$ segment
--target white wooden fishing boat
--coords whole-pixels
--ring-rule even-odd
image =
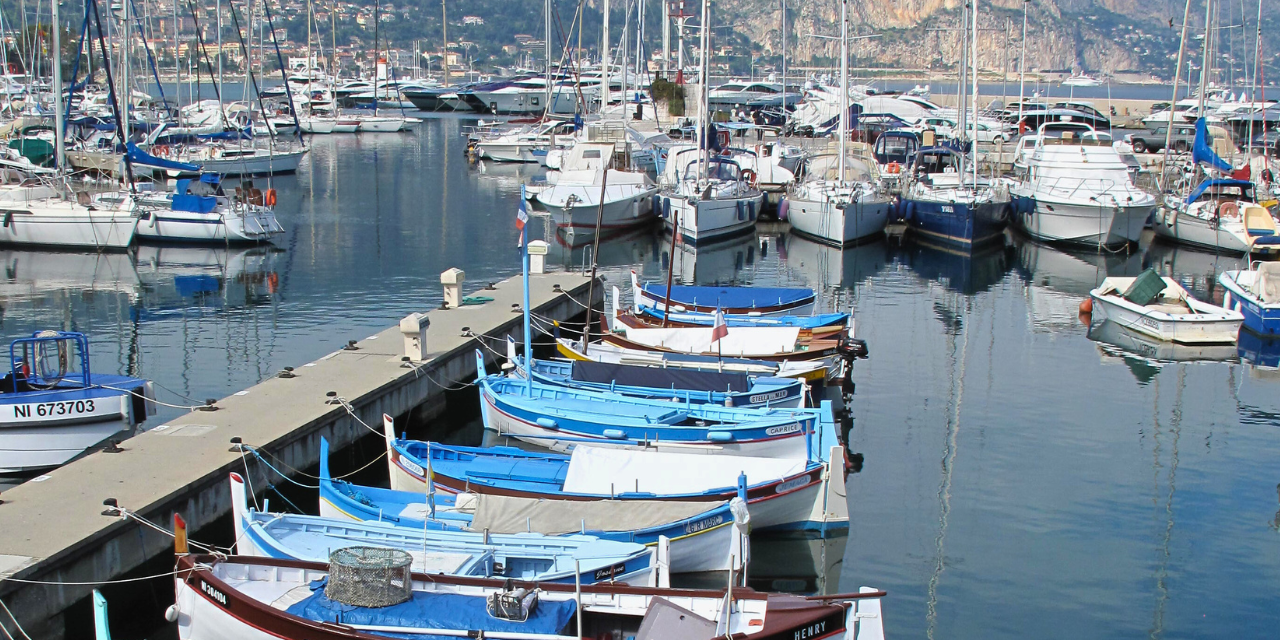
[[[1186,344],[1234,343],[1244,317],[1240,313],[1198,300],[1172,278],[1156,276],[1152,270],[1138,277],[1108,277],[1090,293],[1093,303],[1093,312],[1098,319],[1109,319],[1119,325],[1161,340]],[[1149,293],[1161,283],[1165,286],[1153,297]]]
[[[383,594],[384,590],[352,584],[340,566],[273,559],[187,555],[184,530],[180,535],[175,576],[175,604],[166,615],[177,623],[182,640],[277,640],[281,638],[316,640],[350,640],[415,637],[468,637],[501,640],[561,640],[632,637],[642,640],[677,638],[684,640],[806,639],[882,640],[884,636],[880,598],[887,594],[864,586],[859,592],[807,598],[789,594],[767,594],[735,586],[728,589],[705,590],[598,585],[576,586],[491,579],[397,573],[390,566],[377,574],[366,572],[378,585],[397,585],[405,601],[383,606],[348,605],[356,594]]]

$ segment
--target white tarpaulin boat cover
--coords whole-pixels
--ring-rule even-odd
[[[769,355],[796,352],[800,327],[730,327],[726,336],[720,340],[718,345],[711,342],[713,327],[685,327],[681,328],[628,328],[625,335],[629,340],[651,347],[660,347],[682,352],[695,353],[720,353],[727,356]]]
[[[549,500],[482,494],[470,527],[477,531],[486,529],[494,533],[517,533],[529,531],[551,535],[579,532],[583,529],[599,531],[627,531],[661,526],[696,516],[721,506],[724,502],[693,502],[633,500],[623,501],[609,500],[587,501]]]
[[[804,473],[807,463],[805,459],[780,459],[659,452],[597,447],[578,446],[574,448],[563,488],[567,493],[610,495],[611,490],[616,493],[640,491],[662,495],[702,493],[713,489],[736,488],[740,473],[745,473],[749,486],[782,479]]]

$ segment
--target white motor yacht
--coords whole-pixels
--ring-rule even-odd
[[[641,225],[653,219],[653,196],[659,190],[645,173],[611,168],[616,145],[609,143],[579,143],[572,148],[561,162],[561,168],[552,185],[536,195],[538,202],[549,211],[556,224],[576,235],[594,235],[598,219],[603,234]]]
[[[1042,125],[1037,132],[1035,146],[1027,163],[1026,174],[1019,183],[1010,188],[1010,195],[1021,200],[1016,222],[1028,235],[1039,240],[1102,247],[1114,247],[1137,242],[1147,221],[1157,204],[1156,198],[1138,188],[1133,182],[1129,166],[1114,148],[1109,138],[1097,136],[1089,125],[1053,123]]]

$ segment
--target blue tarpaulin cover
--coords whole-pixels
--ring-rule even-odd
[[[1232,179],[1207,179],[1197,186],[1188,196],[1185,201],[1188,204],[1194,203],[1198,199],[1209,189],[1214,188],[1220,190],[1224,187],[1238,187],[1241,189],[1240,193],[1245,195],[1250,194],[1253,186],[1251,182]]]
[[[186,171],[190,172],[197,171],[201,168],[197,165],[173,161],[159,158],[142,151],[136,144],[129,142],[126,146],[129,159],[135,164],[137,164],[179,171]]]
[[[172,198],[172,210],[200,213],[209,213],[213,211],[216,205],[216,198],[212,196],[199,196],[187,194],[176,193]]]
[[[1196,120],[1195,129],[1196,133],[1192,153],[1192,163],[1206,164],[1224,172],[1232,169],[1231,165],[1216,154],[1210,146],[1211,141],[1208,133],[1205,119],[1201,117]]]
[[[796,305],[814,298],[814,290],[801,288],[728,287],[676,285],[672,287],[671,303],[675,304],[707,306],[718,306],[726,308],[751,308]],[[643,291],[656,298],[664,299],[666,295],[666,286],[646,284]]]
[[[421,628],[496,631],[541,634],[557,634],[572,620],[576,604],[572,601],[540,601],[525,623],[494,618],[487,613],[485,598],[452,594],[415,592],[409,601],[386,607],[375,608],[346,605],[329,600],[321,585],[313,584],[314,593],[306,599],[289,607],[287,613],[313,621],[352,624]],[[402,634],[379,632],[378,635],[446,640],[447,636],[421,634]]]

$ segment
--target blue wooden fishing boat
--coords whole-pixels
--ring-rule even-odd
[[[352,546],[390,547],[408,552],[413,558],[413,572],[481,577],[503,577],[529,581],[592,584],[600,579],[644,586],[658,585],[655,551],[640,544],[607,540],[585,535],[549,536],[536,533],[493,534],[441,529],[412,529],[379,522],[355,522],[315,516],[267,512],[266,504],[261,512],[249,506],[244,480],[237,472],[230,475],[236,554],[327,563],[331,551]]]
[[[631,397],[747,408],[793,408],[803,406],[805,385],[800,379],[766,376],[754,376],[743,373],[674,369],[583,361],[535,360],[532,369],[536,381],[579,389],[614,393]],[[515,351],[514,341],[508,337],[508,360],[514,363],[522,362]]]
[[[823,401],[820,409],[740,409],[687,401],[682,403],[629,397],[614,393],[583,390],[499,374],[485,375],[483,353],[476,351],[481,408],[485,429],[565,452],[580,443],[614,447],[650,446],[692,452],[786,458],[809,458],[820,429],[835,433],[830,401]]]
[[[665,307],[665,298],[656,298],[646,287],[641,285],[636,273],[631,271],[634,313],[640,320],[651,323],[662,323],[665,319],[668,326],[715,326],[715,306],[709,311],[701,311],[672,299],[672,310],[668,313]],[[848,321],[849,313],[833,313],[810,315],[800,315],[792,313],[753,311],[743,313],[731,312],[721,309],[726,325],[732,327],[761,326],[796,327],[810,329],[816,329],[842,325]],[[706,288],[718,291],[732,289],[736,296],[745,296],[756,288]],[[794,289],[790,299],[802,299],[802,291],[810,294],[808,305],[812,303],[812,290]],[[673,294],[695,295],[682,290],[694,287],[673,287]],[[753,297],[751,303],[764,302]],[[731,302],[740,302],[733,298],[725,298]],[[617,290],[615,286],[614,293],[616,303]],[[757,291],[784,291],[775,289]],[[665,287],[661,291],[665,295]]]
[[[0,381],[0,474],[25,474],[62,465],[103,442],[130,431],[155,411],[151,383],[136,377],[91,373],[88,340],[83,333],[42,330],[10,344],[10,370]]]
[[[712,313],[718,310],[726,314],[793,315],[802,315],[811,310],[816,297],[812,289],[800,288],[715,286],[672,285],[670,300],[672,311]],[[665,285],[639,283],[637,275],[632,271],[633,287],[637,293],[634,300],[635,305],[666,309],[667,289]]]
[[[391,487],[407,490],[424,486],[428,472],[437,491],[456,494],[486,494],[548,500],[616,500],[624,502],[654,500],[716,503],[729,500],[739,493],[739,481],[744,483],[753,531],[794,530],[833,532],[848,529],[848,514],[844,488],[846,465],[842,446],[833,445],[826,461],[718,456],[579,446],[569,455],[528,451],[512,447],[468,447],[399,439],[386,436]],[[385,432],[391,433],[390,419],[385,419]]]
[[[1280,263],[1272,262],[1254,262],[1248,270],[1235,270],[1225,271],[1219,275],[1218,280],[1227,289],[1222,307],[1240,312],[1244,316],[1243,327],[1264,336],[1280,334]]]
[[[417,491],[401,491],[354,485],[331,477],[328,465],[328,443],[322,439],[320,462],[320,515],[330,518],[382,522],[418,530],[429,529],[487,531],[491,534],[537,532],[552,535],[585,534],[608,540],[637,543],[661,549],[664,539],[669,540],[669,571],[678,573],[728,570],[744,551],[748,514],[745,500],[737,495],[733,500],[714,503],[658,500],[602,500],[592,501],[542,500],[508,496],[463,493],[455,495],[422,489],[428,485],[420,483]]]

